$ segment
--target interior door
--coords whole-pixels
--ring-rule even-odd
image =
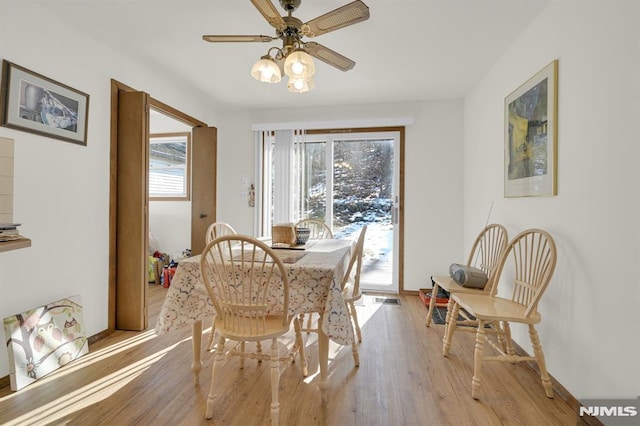
[[[148,249],[148,158],[149,114],[151,106],[195,128],[192,140],[193,157],[197,159],[192,166],[193,179],[192,208],[198,213],[191,213],[198,218],[191,222],[192,233],[191,238],[196,244],[192,250],[195,254],[203,249],[205,228],[215,220],[216,180],[216,128],[208,128],[207,124],[128,86],[111,79],[112,118],[111,123],[111,174],[109,227],[110,231],[109,254],[109,304],[108,331],[119,329],[141,331],[148,327],[147,287]],[[197,245],[202,235],[202,246]],[[200,217],[201,211],[205,217]]]
[[[147,186],[148,162],[148,123],[149,95],[143,92],[122,92],[118,93],[118,139],[117,162],[116,257],[116,329],[143,331],[147,326],[147,308],[146,285],[140,285],[147,282],[148,190]]]
[[[217,129],[213,127],[195,127],[192,134],[193,138],[192,149],[192,172],[191,241],[191,250],[193,255],[201,253],[205,246],[205,234],[208,226],[216,220],[216,193]]]

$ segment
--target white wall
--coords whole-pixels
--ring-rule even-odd
[[[248,206],[248,201],[240,195],[246,189],[242,184],[242,178],[247,177],[251,183],[256,183],[254,174],[255,152],[254,136],[251,127],[252,122],[249,114],[245,112],[236,112],[234,113],[223,113],[219,115],[221,125],[218,127],[217,140],[217,203],[216,220],[229,223],[238,233],[250,235],[254,235],[253,229],[254,217],[254,208]]]
[[[157,241],[159,250],[170,255],[172,259],[180,259],[183,251],[191,246],[191,201],[149,201],[149,229]]]
[[[640,270],[640,202],[638,161],[640,154],[636,125],[640,116],[640,4],[636,1],[597,1],[577,2],[555,0],[519,37],[465,99],[464,152],[465,163],[464,198],[465,250],[469,249],[476,231],[482,227],[489,202],[495,199],[492,220],[506,225],[511,238],[526,228],[539,227],[550,231],[558,246],[558,262],[554,277],[539,307],[543,319],[538,328],[550,373],[578,398],[635,397],[640,394],[640,373],[637,311],[640,300],[638,277]],[[504,199],[503,194],[503,131],[504,97],[555,58],[559,59],[558,163],[558,195],[553,197]],[[523,347],[531,351],[526,330],[519,327],[514,336]]]
[[[258,110],[249,112],[221,114],[218,135],[218,219],[231,223],[238,232],[253,234],[253,208],[247,207],[240,196],[242,176],[254,177],[254,140],[251,128],[252,124],[322,121],[355,121],[413,117],[414,124],[406,127],[405,180],[405,242],[404,289],[416,290],[430,286],[429,276],[435,274],[446,274],[452,259],[466,261],[462,251],[463,238],[462,229],[462,160],[463,112],[462,101],[434,101],[430,102],[394,103],[354,106],[339,106],[328,108],[300,108],[293,110]]]
[[[200,93],[175,85],[171,79],[163,78],[161,70],[142,67],[138,62],[101,45],[51,16],[38,6],[13,1],[3,2],[0,17],[0,57],[89,94],[88,143],[84,146],[1,127],[0,136],[15,139],[14,220],[23,224],[20,232],[32,239],[32,247],[0,254],[0,318],[75,294],[81,294],[87,334],[92,335],[107,329],[108,283],[110,120],[110,78],[114,79],[140,90],[146,91],[159,100],[203,121],[216,125],[209,110],[211,101],[202,99]],[[9,373],[6,350],[0,349],[0,377]],[[23,24],[28,15],[29,25]]]

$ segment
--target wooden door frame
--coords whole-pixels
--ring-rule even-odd
[[[109,266],[108,289],[108,317],[107,334],[116,330],[116,280],[117,274],[116,253],[117,205],[118,161],[117,163],[118,145],[118,92],[139,92],[135,89],[113,79],[111,81],[111,111],[110,134],[110,175],[109,206]],[[184,113],[168,105],[149,96],[149,105],[155,109],[177,120],[194,127],[208,127],[207,124]]]

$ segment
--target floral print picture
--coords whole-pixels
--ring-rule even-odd
[[[15,392],[88,352],[88,343],[85,333],[80,296],[73,296],[22,313],[4,318],[3,320],[9,360],[11,389]]]

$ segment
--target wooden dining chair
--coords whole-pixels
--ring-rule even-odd
[[[295,224],[295,227],[306,227],[310,229],[310,235],[309,239],[330,239],[334,238],[333,234],[330,228],[324,221],[317,219],[312,219],[303,219],[299,221]]]
[[[205,235],[205,243],[207,244],[220,236],[237,234],[234,228],[229,224],[225,222],[213,222],[208,228]],[[213,349],[215,333],[215,318],[213,318],[207,346],[207,350],[210,351]]]
[[[494,294],[488,297],[482,294],[453,294],[452,316],[456,316],[460,309],[464,309],[477,319],[474,359],[474,372],[472,382],[472,397],[477,400],[481,384],[482,360],[493,360],[513,363],[520,361],[533,361],[537,362],[546,396],[552,399],[553,395],[552,385],[546,367],[542,347],[534,325],[541,321],[541,315],[537,310],[538,304],[550,281],[555,268],[557,256],[555,242],[548,232],[538,229],[529,229],[518,234],[508,245],[495,270],[495,280],[502,280],[510,282],[512,289],[511,298],[499,297]],[[509,322],[527,324],[534,356],[516,355],[512,343]],[[491,334],[504,335],[506,348],[486,337]],[[489,343],[499,356],[484,356],[484,343]],[[447,332],[449,343],[457,326],[456,321],[451,321]],[[499,329],[492,333],[493,329],[484,326],[488,323],[499,325]],[[506,266],[510,258],[513,262],[511,268]]]
[[[229,224],[225,222],[213,222],[208,228],[205,235],[205,243],[207,244],[217,238],[221,236],[233,234],[237,234],[234,228]]]
[[[354,337],[352,343],[352,352],[355,365],[357,368],[359,365],[359,356],[357,344],[362,341],[361,329],[359,325],[355,303],[363,296],[360,289],[360,281],[364,243],[367,226],[365,225],[361,230],[341,285],[343,298],[348,307],[351,321],[354,333]]]
[[[362,341],[361,329],[359,325],[355,303],[362,297],[362,293],[360,289],[360,278],[362,266],[363,248],[367,227],[366,225],[362,228],[351,255],[350,260],[344,275],[341,279],[341,288],[343,300],[347,306],[354,338],[352,342],[352,351],[355,367],[359,366],[359,357],[357,344]],[[313,327],[313,319],[314,313],[308,313],[308,318],[307,323],[304,329],[307,333],[316,332],[321,325],[316,323],[316,328]],[[304,323],[304,314],[300,314],[300,322]]]
[[[293,361],[297,351],[306,376],[306,361],[298,317],[289,313],[289,284],[284,264],[272,249],[263,242],[248,236],[240,235],[227,235],[216,238],[205,247],[200,260],[201,275],[207,291],[216,311],[215,324],[218,335],[212,371],[211,383],[206,405],[206,419],[212,419],[215,406],[216,393],[224,391],[217,382],[223,362],[231,356],[239,356],[241,369],[245,358],[270,361],[271,399],[271,424],[278,425],[279,403],[278,395],[280,371],[279,361]],[[278,339],[290,331],[293,322],[295,333],[295,342],[287,354],[281,356],[279,352]],[[245,351],[245,342],[258,342],[271,339],[270,353],[255,352],[249,353]],[[226,340],[237,342],[232,348],[225,350]]]
[[[508,243],[508,234],[505,227],[499,224],[490,224],[483,229],[477,236],[469,254],[466,265],[478,267],[487,274],[488,281],[483,289],[469,288],[464,287],[458,284],[449,276],[432,276],[433,282],[432,296],[430,300],[426,321],[426,326],[429,327],[431,322],[434,309],[438,306],[447,306],[447,313],[445,323],[445,336],[448,321],[450,320],[450,307],[452,303],[440,305],[436,301],[436,296],[439,292],[439,288],[451,294],[461,292],[490,294],[493,288],[493,283],[492,279],[495,268]]]

